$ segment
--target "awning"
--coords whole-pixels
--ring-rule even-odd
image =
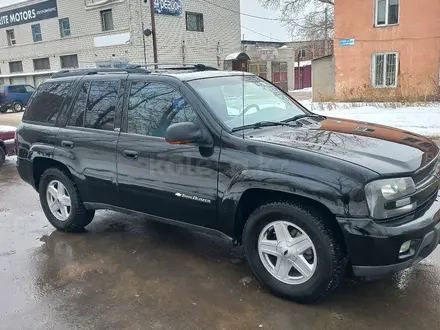
[[[230,60],[235,60],[246,61],[250,60],[250,57],[245,53],[239,52],[235,52],[237,53],[232,53],[228,55],[225,57],[225,61]]]

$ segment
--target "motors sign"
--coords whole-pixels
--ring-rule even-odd
[[[32,22],[39,21],[51,18],[58,17],[57,0],[50,0],[46,1],[23,7],[20,8],[2,12],[0,12],[0,28],[4,28],[17,25],[24,24]]]

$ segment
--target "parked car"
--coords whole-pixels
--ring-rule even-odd
[[[16,151],[15,144],[15,134],[16,128],[11,126],[0,125],[0,168],[4,164],[6,156],[11,156],[15,155]]]
[[[29,85],[5,85],[0,87],[0,112],[5,113],[10,109],[15,112],[21,112],[27,104],[31,96],[35,90],[35,88]]]
[[[273,293],[303,303],[311,302],[336,289],[348,269],[360,277],[384,276],[411,266],[430,255],[439,243],[440,234],[438,190],[439,150],[435,143],[422,136],[380,125],[315,115],[269,82],[252,74],[211,70],[203,66],[195,66],[192,70],[149,72],[141,68],[106,70],[77,70],[58,73],[38,87],[32,98],[17,132],[18,144],[18,170],[22,178],[38,191],[42,208],[49,222],[58,230],[69,231],[81,230],[91,223],[96,210],[104,209],[148,215],[151,219],[219,235],[236,244],[243,244],[249,266],[259,281]]]

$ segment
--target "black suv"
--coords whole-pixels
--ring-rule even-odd
[[[45,215],[55,228],[66,231],[81,230],[91,222],[97,209],[109,209],[123,212],[146,214],[155,220],[219,234],[244,247],[248,263],[258,280],[274,293],[301,302],[311,302],[337,287],[347,270],[361,277],[377,277],[410,267],[429,255],[439,244],[440,233],[438,191],[438,146],[422,136],[376,124],[324,117],[310,112],[284,92],[260,77],[240,72],[224,72],[198,66],[190,69],[148,71],[142,68],[62,71],[40,85],[32,97],[17,132],[18,154],[17,166],[21,177],[38,191]]]

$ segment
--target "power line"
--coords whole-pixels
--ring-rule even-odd
[[[253,18],[271,21],[281,21],[281,19],[277,18],[271,18],[258,16],[245,13],[235,10],[230,8],[224,7],[215,3],[211,2],[207,0],[199,0],[205,2],[212,5],[213,6],[235,13],[245,16]]]
[[[270,39],[274,39],[276,41],[283,42],[281,43],[286,43],[286,42],[276,38],[274,38],[258,32],[254,30],[247,28],[242,25],[241,28],[242,28],[249,31],[259,35]]]

